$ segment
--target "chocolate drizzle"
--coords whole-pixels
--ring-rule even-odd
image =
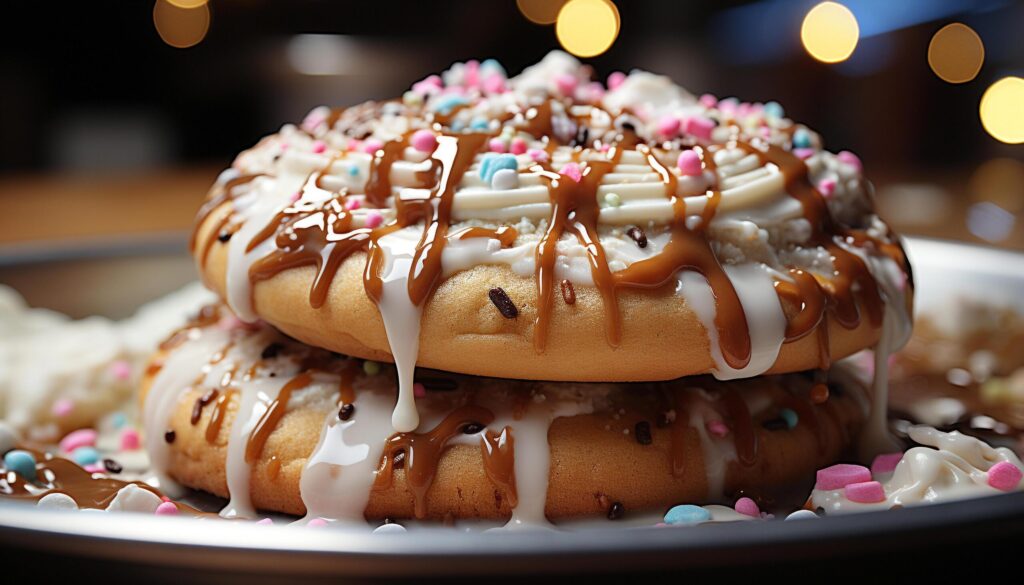
[[[293,391],[308,387],[313,380],[311,371],[305,371],[290,379],[280,390],[276,398],[272,401],[256,424],[247,442],[245,452],[245,462],[251,464],[259,458],[269,435],[273,432],[284,415]]]

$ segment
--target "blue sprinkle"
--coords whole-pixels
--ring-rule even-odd
[[[127,423],[127,418],[124,414],[119,412],[112,415],[111,422],[112,426],[116,429],[120,429],[124,427]]]
[[[475,130],[485,130],[488,128],[489,124],[488,120],[484,118],[479,117],[472,120],[470,125],[470,129]]]
[[[498,73],[503,77],[507,77],[507,73],[503,66],[497,60],[490,58],[483,61],[480,65],[480,70],[482,71]]]
[[[456,94],[450,94],[439,97],[432,105],[432,108],[443,115],[448,115],[455,107],[462,105],[466,105],[469,103],[468,99],[463,96]]]
[[[464,121],[458,120],[453,120],[450,125],[450,129],[454,132],[461,132],[465,127]]]
[[[100,458],[99,452],[93,447],[84,446],[76,449],[71,453],[71,458],[78,464],[83,466],[93,464],[98,462]]]
[[[664,523],[671,525],[694,525],[710,521],[712,517],[710,512],[704,508],[699,506],[686,504],[675,506],[668,511],[664,517]]]
[[[30,453],[23,450],[11,450],[3,456],[4,466],[8,471],[12,471],[29,481],[33,481],[37,479],[36,464],[36,458]]]
[[[354,165],[352,165],[348,170],[349,175],[354,177],[359,175],[359,170],[358,166]]]
[[[480,166],[479,172],[481,177],[485,182],[490,183],[495,173],[500,170],[505,169],[518,170],[518,164],[515,155],[509,154],[487,153],[483,157]]]
[[[793,148],[809,148],[812,146],[810,133],[806,130],[801,128],[795,131],[793,137]]]
[[[784,408],[779,411],[779,416],[785,421],[788,428],[791,429],[797,426],[799,418],[796,412],[791,409]]]
[[[766,115],[770,118],[784,118],[784,109],[778,102],[772,101],[764,104],[764,111]]]

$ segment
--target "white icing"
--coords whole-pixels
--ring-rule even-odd
[[[107,506],[106,511],[111,512],[129,512],[136,513],[153,514],[158,506],[162,503],[161,498],[149,490],[142,488],[135,484],[127,484],[119,490],[115,496]]]

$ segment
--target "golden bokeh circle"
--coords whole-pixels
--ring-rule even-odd
[[[806,50],[813,58],[826,63],[836,63],[844,61],[850,57],[858,44],[859,36],[859,25],[853,13],[846,7],[835,2],[822,2],[811,9],[804,18],[801,28],[801,40]]]
[[[585,58],[600,55],[610,48],[616,39],[620,28],[619,14],[616,6],[610,0],[568,0],[559,12],[556,22],[556,35],[563,48],[574,55]]]
[[[1024,143],[1024,79],[1010,76],[1000,79],[991,85],[982,96],[979,108],[979,114],[983,125],[986,131],[997,140],[1010,144],[1017,144]]]
[[[206,4],[207,4],[208,0],[167,0],[167,2],[179,8],[186,9],[190,9],[197,8]]]
[[[979,35],[970,27],[961,23],[952,23],[942,28],[932,37],[928,49],[928,63],[934,73],[941,79],[947,82],[956,84],[969,82],[975,78],[984,64],[985,52],[984,45]]]
[[[199,44],[205,37],[209,29],[210,21],[210,13],[208,5],[204,2],[193,8],[183,8],[177,4],[172,4],[170,0],[156,0],[153,11],[153,19],[154,25],[161,39],[167,44],[176,48],[187,48]],[[176,0],[180,2],[185,0]]]
[[[516,4],[523,16],[535,24],[544,25],[549,25],[555,23],[559,12],[567,0],[516,0]]]
[[[989,201],[1012,213],[1019,213],[1024,211],[1024,162],[1009,158],[995,158],[985,162],[972,174],[968,186],[969,193],[973,200],[980,201]]]

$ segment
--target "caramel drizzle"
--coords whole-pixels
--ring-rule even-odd
[[[516,490],[514,436],[512,427],[504,427],[500,433],[490,430],[485,430],[481,438],[481,451],[483,459],[485,473],[489,479],[504,495],[513,510],[518,504],[518,494]]]
[[[189,249],[194,252],[196,248],[199,228],[215,210],[228,201],[232,201],[238,196],[235,192],[236,188],[246,184],[263,175],[259,174],[241,175],[226,182],[220,190],[215,192],[199,209],[195,222],[196,227],[190,238]],[[215,240],[222,225],[219,225],[217,229],[212,232],[209,239]],[[211,247],[212,242],[207,242],[205,246],[207,250]],[[229,211],[225,217],[225,221],[232,215]],[[208,254],[204,249],[203,256]]]
[[[470,424],[489,425],[494,419],[493,413],[485,408],[474,405],[465,405],[448,414],[434,429],[424,433],[411,432],[394,434],[386,441],[380,466],[372,489],[379,491],[388,490],[392,485],[396,458],[400,453],[404,455],[403,463],[405,480],[414,500],[414,516],[423,519],[427,513],[426,496],[435,476],[439,461],[449,441],[454,437],[462,433],[464,428]]]
[[[722,397],[725,404],[726,411],[732,423],[732,431],[735,447],[739,461],[746,466],[751,466],[757,461],[758,439],[752,416],[746,403],[735,388],[728,387],[722,391]]]
[[[311,372],[307,371],[299,374],[290,380],[282,387],[277,396],[270,404],[256,424],[246,444],[245,455],[245,462],[251,464],[259,458],[262,453],[265,443],[284,415],[291,396],[294,391],[309,386],[313,380]]]
[[[229,390],[219,394],[213,405],[210,416],[205,432],[205,439],[210,444],[215,443],[223,424],[229,403],[237,392],[236,390]]]

